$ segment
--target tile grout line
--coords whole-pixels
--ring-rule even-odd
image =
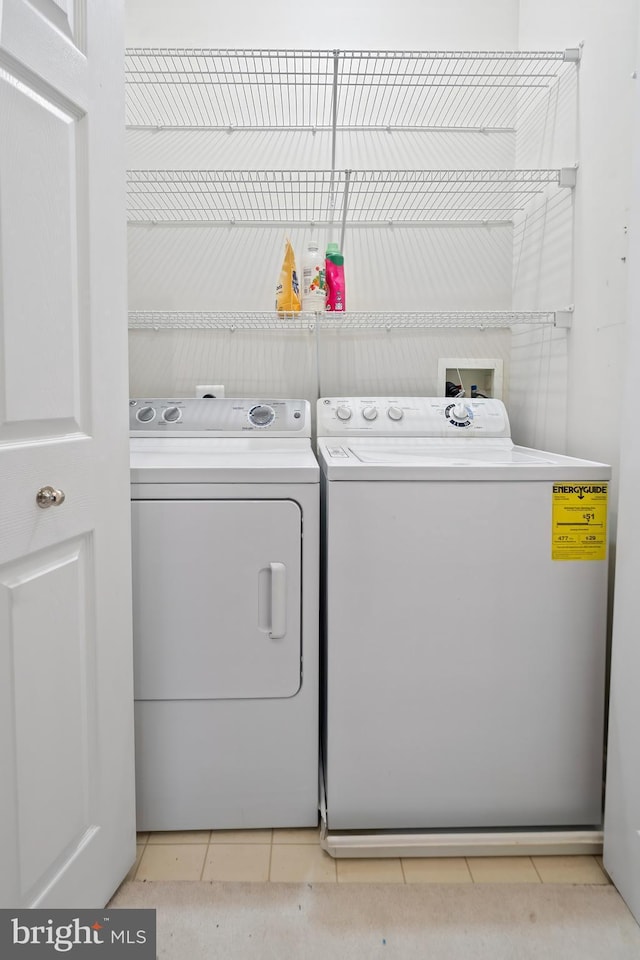
[[[199,881],[202,882],[204,873],[207,865],[209,852],[211,844],[212,831],[209,831],[209,838],[206,847],[205,854],[202,867],[200,873]]]
[[[533,859],[532,855],[528,855],[527,859],[532,867],[541,884],[544,882],[537,869],[534,862],[533,863]]]
[[[148,845],[151,834],[151,832],[147,830],[145,841],[141,845],[142,849],[139,860],[135,866],[135,871],[132,880],[135,881],[137,880],[138,873],[140,869],[144,855]],[[137,833],[136,836],[136,849],[138,845],[137,842]],[[137,858],[137,848],[136,850],[136,860]]]
[[[534,858],[530,855],[530,860],[535,871],[540,880],[540,883],[543,884],[546,883],[538,870]]]
[[[269,857],[268,874],[267,878],[267,882],[273,882],[271,878],[272,862],[273,849],[274,841],[274,832],[272,829],[271,834],[271,839]]]

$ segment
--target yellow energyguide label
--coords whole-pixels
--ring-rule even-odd
[[[607,537],[607,508],[608,486],[607,482],[559,482],[552,485],[552,560],[602,560],[606,559]]]

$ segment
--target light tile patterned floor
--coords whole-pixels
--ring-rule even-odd
[[[610,882],[602,867],[602,858],[591,856],[343,859],[333,859],[319,846],[319,829],[275,829],[269,830],[198,831],[138,834],[138,856],[126,879],[142,881],[150,880],[292,882],[367,883],[543,883],[606,884]]]

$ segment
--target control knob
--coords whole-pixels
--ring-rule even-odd
[[[180,410],[177,406],[173,406],[164,410],[163,415],[163,421],[170,423],[179,422],[181,415]]]
[[[364,408],[362,412],[364,419],[368,421],[372,421],[376,419],[378,415],[378,412],[376,408],[372,406]]]
[[[396,406],[389,406],[387,413],[389,418],[393,421],[400,421],[403,417],[403,411],[400,407]]]
[[[275,412],[272,407],[266,404],[260,404],[253,407],[249,412],[248,419],[254,426],[263,427],[270,425],[275,418]]]
[[[136,412],[136,417],[139,422],[148,422],[152,421],[155,417],[155,411],[153,407],[149,406],[145,406]]]
[[[472,407],[459,400],[446,407],[445,414],[451,426],[465,429],[471,426],[474,418]]]
[[[352,412],[350,408],[345,406],[338,406],[336,410],[336,415],[340,420],[344,421],[348,421],[352,416]]]

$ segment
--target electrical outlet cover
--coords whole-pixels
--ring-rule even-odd
[[[196,385],[195,390],[195,397],[200,398],[224,398],[225,394],[224,385],[218,384],[205,384],[203,385]]]

